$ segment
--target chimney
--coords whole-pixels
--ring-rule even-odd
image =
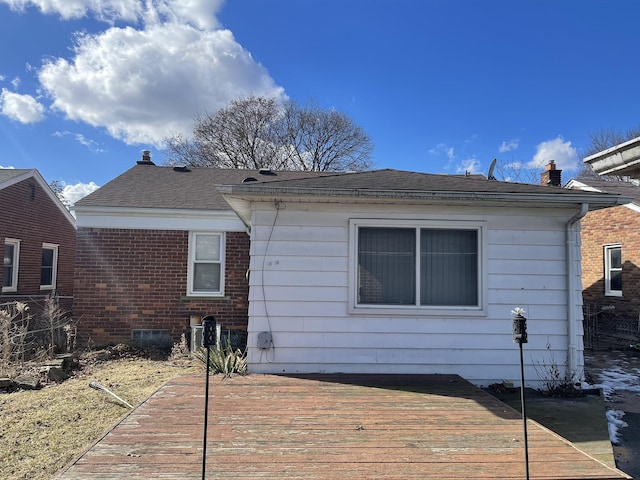
[[[561,176],[562,170],[556,170],[555,160],[550,160],[548,164],[545,167],[545,171],[540,174],[541,181],[541,185],[548,186],[554,186],[559,187],[562,185]]]
[[[151,154],[150,150],[143,150],[142,153],[142,159],[136,162],[138,166],[139,165],[155,165],[151,160]]]

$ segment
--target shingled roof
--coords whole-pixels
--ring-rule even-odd
[[[437,192],[532,193],[563,195],[570,192],[560,188],[529,184],[495,181],[490,181],[480,175],[461,175],[433,174],[387,169],[369,171],[328,174],[322,177],[288,178],[277,178],[268,183],[270,188],[337,190],[356,190]],[[255,190],[251,184],[247,184],[247,189]]]
[[[604,203],[610,202],[614,195],[604,195],[592,192],[580,192],[579,200],[576,191],[556,187],[489,180],[479,175],[460,175],[430,174],[389,169],[371,171],[328,174],[320,177],[310,178],[277,178],[267,184],[263,182],[244,184],[219,188],[226,194],[250,194],[259,195],[268,192],[295,195],[308,195],[361,196],[365,197],[378,196],[387,196],[392,192],[399,192],[399,197],[420,196],[427,194],[444,195],[448,194],[497,195],[528,195],[532,198],[541,197],[572,197],[579,201],[586,201],[590,198],[595,201],[610,197]]]
[[[590,179],[582,180],[574,180],[568,184],[569,188],[579,189],[587,191],[596,191],[605,193],[622,195],[626,197],[630,197],[633,204],[640,207],[640,186],[637,181],[610,181]]]
[[[578,191],[546,186],[495,181],[476,176],[429,174],[388,169],[330,175],[314,178],[283,179],[267,183],[228,185],[217,187],[234,211],[245,223],[249,222],[251,201],[303,201],[357,203],[384,203],[468,205],[525,206],[533,207],[586,206],[593,210],[627,203],[629,199],[620,195],[612,195],[594,192]]]
[[[151,208],[220,211],[230,209],[222,194],[247,196],[280,195],[351,197],[376,198],[380,200],[384,198],[468,197],[472,199],[494,195],[503,198],[525,195],[547,201],[549,197],[558,198],[561,203],[573,201],[603,203],[607,206],[618,203],[614,198],[619,196],[565,189],[554,187],[489,180],[477,175],[456,175],[430,174],[388,169],[352,173],[254,170],[203,168],[187,168],[138,164],[75,204],[75,208],[80,211],[86,207],[125,208]]]
[[[4,188],[5,184],[11,180],[22,175],[30,173],[34,171],[33,169],[0,169],[0,188]]]
[[[317,176],[322,174],[317,172],[253,170],[203,168],[193,168],[147,165],[138,164],[74,204],[77,210],[86,207],[154,208],[196,210],[229,210],[229,206],[215,188],[216,185],[240,184],[247,179],[255,179],[254,183],[259,183],[305,176]]]

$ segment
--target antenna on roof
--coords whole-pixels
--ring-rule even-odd
[[[497,160],[497,159],[494,158],[491,163],[489,169],[487,179],[490,180],[496,180],[496,179],[493,174]]]

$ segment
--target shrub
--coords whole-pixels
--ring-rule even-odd
[[[246,350],[232,349],[230,338],[225,342],[218,341],[214,347],[210,347],[209,358],[209,364],[210,372],[215,374],[219,373],[223,374],[225,378],[232,376],[233,374],[246,375],[248,367],[246,355]],[[194,352],[195,357],[206,365],[207,353],[206,348],[197,348]]]

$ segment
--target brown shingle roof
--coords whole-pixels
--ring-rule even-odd
[[[459,175],[431,174],[389,169],[349,173],[336,173],[314,178],[277,179],[269,183],[269,187],[300,189],[310,189],[400,191],[431,192],[464,192],[487,193],[552,194],[564,195],[573,193],[569,190],[556,187],[488,180],[484,177],[479,175]]]
[[[181,169],[168,166],[136,165],[78,202],[75,208],[93,207],[150,208],[197,210],[228,210],[229,206],[215,187],[221,185],[239,185],[255,192],[260,190],[260,186],[268,183],[270,187],[320,193],[328,190],[363,191],[431,192],[517,194],[570,195],[576,191],[563,188],[488,180],[478,175],[457,175],[431,174],[387,169],[352,173],[285,171],[271,172],[267,174],[257,170],[203,168]],[[254,182],[242,183],[246,178],[255,178]],[[596,198],[602,194],[592,193]]]
[[[228,210],[229,206],[215,189],[215,185],[230,185],[242,183],[244,179],[251,177],[260,182],[268,182],[276,180],[295,178],[302,176],[317,176],[323,174],[316,172],[273,172],[266,174],[258,170],[248,170],[205,168],[180,169],[168,166],[136,165],[75,204],[76,207],[121,207],[206,210]]]

